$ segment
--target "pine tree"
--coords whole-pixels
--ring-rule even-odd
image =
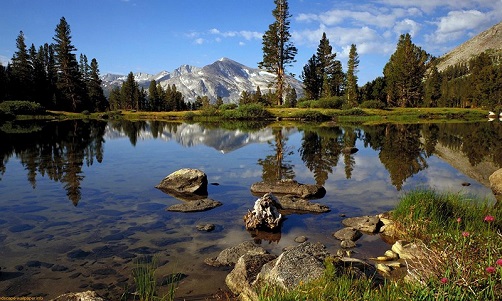
[[[223,105],[223,99],[222,97],[218,95],[216,99],[215,106],[216,108],[220,108],[221,105]]]
[[[441,75],[438,71],[437,67],[435,65],[430,72],[430,73],[426,80],[425,85],[425,105],[428,107],[438,107],[438,101],[441,97],[441,81],[442,83]]]
[[[322,80],[322,75],[318,73],[320,63],[317,56],[313,55],[309,60],[307,64],[303,68],[301,77],[303,81],[304,87],[304,91],[306,95],[307,99],[319,99],[321,90]]]
[[[157,84],[155,80],[152,80],[150,83],[148,90],[149,100],[149,110],[152,111],[159,111],[159,101],[160,99],[157,87]]]
[[[44,65],[46,69],[47,89],[47,99],[46,108],[55,108],[56,101],[57,81],[57,72],[55,60],[54,48],[52,44],[45,43],[43,47],[44,47]]]
[[[135,80],[134,75],[131,71],[127,77],[126,81],[122,85],[120,93],[121,95],[121,99],[123,103],[123,108],[130,110],[139,110],[139,88],[137,83]]]
[[[12,58],[11,71],[11,97],[18,100],[31,100],[32,82],[32,74],[33,70],[25,41],[24,34],[21,30],[16,40],[16,44],[17,50],[14,54]]]
[[[123,104],[121,96],[121,89],[118,87],[114,87],[111,91],[109,97],[109,105],[111,110],[119,110],[123,108]]]
[[[88,100],[89,98],[90,105],[93,111],[102,112],[106,110],[108,105],[101,85],[102,83],[99,73],[99,69],[97,60],[94,57],[91,61],[90,67],[89,78],[87,82]]]
[[[7,99],[8,92],[8,88],[9,84],[8,77],[7,68],[0,64],[0,103],[5,100]]]
[[[58,98],[57,100],[59,109],[68,109],[76,112],[79,109],[82,102],[85,91],[75,54],[73,52],[77,50],[71,43],[71,32],[69,24],[66,21],[64,17],[62,17],[59,24],[57,25],[53,39],[55,42],[54,48],[57,73],[57,78]]]
[[[290,23],[289,18],[292,16],[289,14],[288,1],[286,0],[274,0],[276,7],[272,13],[275,19],[274,23],[270,24],[268,29],[263,36],[262,46],[263,54],[263,60],[259,63],[259,67],[275,74],[276,76],[276,91],[278,98],[278,105],[282,104],[284,88],[285,86],[285,68],[292,63],[295,62],[294,58],[297,53],[297,49],[290,40],[291,36],[289,31],[290,27]]]
[[[286,89],[285,106],[291,108],[297,107],[296,106],[297,100],[297,96],[296,89],[290,85],[288,85]]]
[[[410,34],[403,34],[400,37],[396,50],[384,68],[384,76],[387,86],[387,92],[388,104],[392,106],[409,107],[417,107],[423,100],[424,91],[423,86],[423,81],[430,55],[419,47],[412,43]]]
[[[346,89],[347,101],[349,107],[356,107],[358,103],[358,98],[357,94],[358,88],[357,82],[358,78],[357,76],[359,61],[359,57],[357,53],[356,45],[352,43],[349,53],[348,65],[347,76],[347,85]]]
[[[335,87],[338,83],[334,80],[339,77],[338,76],[337,72],[340,72],[341,63],[336,60],[336,53],[332,53],[332,46],[330,45],[329,38],[328,40],[324,31],[318,47],[316,55],[319,61],[318,72],[322,82],[320,85],[321,88],[320,93],[320,97],[329,97],[333,96],[337,92]]]

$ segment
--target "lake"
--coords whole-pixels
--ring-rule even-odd
[[[342,228],[341,220],[346,217],[376,214],[393,209],[402,194],[417,188],[426,188],[463,194],[494,202],[488,180],[489,175],[502,166],[502,122],[378,125],[292,124],[288,126],[271,126],[266,124],[236,122],[217,124],[208,123],[194,124],[168,122],[92,121],[76,121],[55,122],[17,122],[0,124],[0,258],[0,296],[40,296],[50,299],[69,291],[95,290],[103,296],[116,300],[134,285],[132,270],[139,260],[157,260],[159,279],[177,271],[184,275],[176,294],[188,300],[202,299],[226,287],[224,280],[231,268],[214,268],[204,264],[204,258],[216,257],[221,250],[251,239],[272,253],[279,254],[284,247],[295,244],[294,238],[303,235],[313,242],[321,241],[333,254],[340,244],[331,234]],[[249,192],[251,184],[261,181],[272,181],[278,178],[293,179],[301,183],[323,185],[327,192],[324,198],[314,201],[331,207],[331,212],[322,214],[289,214],[279,234],[267,235],[246,232],[242,218],[258,197]],[[205,212],[185,213],[165,211],[167,207],[183,202],[153,187],[169,174],[185,167],[200,169],[208,175],[208,196],[224,205]],[[390,247],[377,236],[364,235],[358,242],[354,256],[362,259],[379,255]],[[197,231],[196,224],[214,223],[216,227],[212,232]],[[344,147],[355,147],[359,150],[353,154],[343,152]]]

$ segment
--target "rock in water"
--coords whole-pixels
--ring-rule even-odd
[[[167,193],[189,194],[206,195],[208,194],[207,189],[208,182],[206,173],[196,169],[185,168],[174,172],[169,175],[162,180],[162,181],[155,187]]]
[[[273,183],[268,183],[262,182],[254,183],[251,187],[251,191],[254,193],[270,193],[270,192],[278,194],[289,194],[298,196],[304,198],[322,198],[326,194],[326,190],[323,186],[317,185],[301,184],[294,180],[288,179],[284,179]]]
[[[256,201],[253,208],[253,211],[249,211],[244,217],[245,226],[247,230],[266,229],[272,230],[279,227],[280,223],[282,219],[282,215],[278,211],[278,201],[276,197],[271,193],[267,193]]]

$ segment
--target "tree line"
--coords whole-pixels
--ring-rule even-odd
[[[300,76],[304,86],[304,99],[297,100],[296,90],[287,82],[287,67],[294,63],[297,49],[291,41],[288,0],[274,0],[276,6],[272,13],[275,20],[262,37],[263,60],[258,63],[259,68],[275,74],[274,93],[271,89],[263,95],[258,86],[256,91],[242,91],[238,104],[258,103],[267,106],[277,105],[286,107],[311,106],[313,101],[321,100],[319,105],[334,108],[437,107],[482,107],[495,111],[502,111],[502,52],[490,50],[480,54],[466,63],[461,63],[439,71],[437,67],[438,60],[413,43],[409,34],[401,34],[396,49],[383,69],[383,75],[359,88],[357,74],[360,63],[356,45],[351,44],[346,72],[342,71],[342,66],[324,32],[316,51],[304,66]],[[39,103],[48,109],[63,110],[76,112],[87,110],[92,112],[123,109],[153,111],[177,111],[204,108],[210,105],[210,99],[206,96],[200,96],[193,102],[185,102],[183,95],[172,85],[163,86],[152,80],[147,91],[139,87],[131,71],[121,87],[113,88],[107,101],[104,95],[97,61],[93,58],[90,63],[82,53],[78,62],[75,54],[76,48],[72,45],[70,27],[63,16],[56,28],[53,42],[36,48],[33,44],[28,49],[21,31],[16,41],[17,49],[7,67],[0,66],[0,102],[6,100],[27,100]],[[219,107],[223,101],[219,96],[214,106]]]
[[[24,32],[20,32],[16,40],[17,49],[7,67],[0,66],[0,101],[9,100],[25,100],[39,103],[48,109],[72,111],[103,111],[107,109],[108,105],[101,86],[98,63],[94,57],[89,64],[86,54],[81,54],[78,62],[75,53],[76,49],[72,44],[70,27],[63,16],[56,28],[52,43],[46,43],[38,48],[33,44],[28,48],[25,41]]]

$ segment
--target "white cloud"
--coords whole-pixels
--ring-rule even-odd
[[[241,41],[240,43],[239,41],[239,46],[245,46],[246,44],[245,43]]]
[[[408,33],[413,37],[417,34],[420,29],[421,25],[418,23],[410,19],[404,19],[404,20],[397,22],[394,27],[394,31],[396,35],[400,35],[406,33]]]
[[[490,20],[490,15],[476,10],[463,10],[461,11],[451,11],[445,16],[440,18],[438,22],[436,22],[437,28],[434,33],[426,36],[427,41],[433,43],[441,44],[456,40],[461,37],[471,35],[471,31],[484,27]]]
[[[327,37],[330,41],[331,47],[343,57],[344,57],[349,53],[345,51],[352,44],[356,44],[359,55],[372,52],[375,53],[389,53],[394,48],[394,44],[389,44],[377,31],[366,26],[359,28],[328,27],[321,24],[318,29],[310,30],[296,31],[292,33],[292,37],[295,43],[312,47],[317,47],[322,36],[322,33],[325,32]]]
[[[261,32],[243,30],[239,31],[227,31],[223,32],[215,28],[209,30],[209,34],[213,35],[217,35],[222,37],[227,38],[241,37],[247,40],[254,40],[252,39],[261,40],[263,35]]]
[[[198,38],[194,40],[194,43],[198,45],[200,45],[204,43],[206,41],[202,38]]]

